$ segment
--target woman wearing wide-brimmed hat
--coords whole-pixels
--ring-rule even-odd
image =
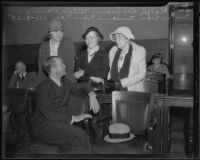
[[[145,49],[141,46],[132,41],[135,38],[133,34],[130,29],[130,28],[124,26],[118,28],[113,32],[110,35],[110,39],[115,42],[116,42],[116,46],[112,47],[109,54],[110,70],[108,75],[108,79],[111,80],[115,81],[118,86],[123,90],[138,91],[142,91],[144,90],[143,85],[146,74],[146,53]]]
[[[47,77],[46,76],[43,70],[43,64],[47,57],[52,56],[60,56],[66,66],[66,71],[67,75],[66,75],[69,80],[74,82],[76,81],[74,76],[73,74],[74,70],[74,66],[75,48],[74,43],[69,38],[64,36],[64,26],[62,22],[56,19],[54,19],[49,22],[47,27],[48,29],[49,40],[46,41],[41,44],[39,51],[39,55],[38,64],[39,72],[37,78],[38,83],[45,79]]]
[[[104,38],[100,31],[95,27],[94,26],[87,28],[87,29],[82,36],[82,37],[85,41],[87,46],[87,49],[82,52],[78,58],[77,56],[75,68],[75,72],[74,74],[76,78],[80,82],[89,83],[87,82],[92,81],[98,83],[103,83],[107,76],[109,69],[109,64],[108,53],[104,50],[101,47],[99,43],[101,41],[103,41],[103,37]]]

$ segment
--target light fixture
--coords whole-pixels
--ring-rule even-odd
[[[183,43],[184,41],[184,43],[188,41],[187,37],[183,36],[181,39]]]

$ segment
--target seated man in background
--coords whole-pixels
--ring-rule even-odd
[[[30,89],[34,89],[36,86],[36,73],[34,72],[27,72],[26,70],[26,66],[22,61],[18,61],[15,66],[15,70],[9,82],[8,87],[9,88],[17,88]]]
[[[73,125],[74,122],[79,122],[87,118],[93,117],[89,114],[71,115],[68,110],[68,102],[71,92],[81,92],[88,93],[90,102],[90,108],[94,113],[98,112],[100,108],[92,88],[87,84],[80,84],[71,82],[66,78],[63,77],[66,75],[65,65],[60,57],[56,56],[48,57],[44,63],[44,69],[49,76],[37,86],[36,91],[36,111],[34,117],[32,118],[32,122],[35,135],[38,140],[51,144],[57,145],[64,153],[69,152],[73,154],[75,153],[80,154],[88,154],[92,153],[91,149],[91,145],[87,133],[82,129],[78,127]]]

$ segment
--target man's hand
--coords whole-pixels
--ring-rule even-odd
[[[76,72],[75,71],[74,75],[76,79],[78,79],[84,75],[84,70],[80,70]]]
[[[90,92],[89,94],[90,102],[90,110],[93,110],[94,115],[95,114],[99,112],[100,108],[100,106],[96,98],[96,94],[94,92]]]
[[[18,75],[20,72],[17,70],[15,70],[13,74],[16,75]]]
[[[82,115],[72,116],[72,119],[71,124],[73,124],[73,122],[79,122],[85,119],[86,118],[92,118],[92,115],[88,114],[80,114]]]
[[[101,83],[104,84],[104,80],[100,77],[90,77],[91,80],[97,83]]]

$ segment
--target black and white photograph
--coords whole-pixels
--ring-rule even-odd
[[[85,158],[89,159],[104,158],[127,158],[138,159],[142,158],[159,159],[196,159],[200,158],[199,105],[199,59],[199,38],[200,2],[131,2],[123,1],[119,2],[105,1],[100,2],[52,1],[29,2],[21,1],[3,1],[2,5],[2,159],[35,159],[52,158],[56,159],[65,158]]]

